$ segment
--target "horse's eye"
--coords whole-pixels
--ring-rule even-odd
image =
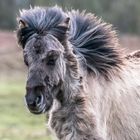
[[[24,54],[24,62],[26,66],[30,65],[28,63],[27,57],[27,54]]]
[[[56,60],[51,58],[52,59],[50,59],[47,61],[47,65],[55,65]]]
[[[26,58],[24,58],[24,62],[26,66],[28,66],[28,62]]]
[[[55,65],[55,63],[59,56],[59,52],[54,50],[52,50],[48,52],[47,57],[47,65],[52,65],[50,66]]]

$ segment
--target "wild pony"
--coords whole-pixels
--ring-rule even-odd
[[[27,92],[25,97],[27,106],[31,113],[38,114],[48,112],[49,116],[48,124],[55,132],[57,137],[61,140],[140,140],[140,58],[140,51],[128,56],[123,55],[122,51],[119,47],[117,36],[111,25],[106,23],[92,14],[73,10],[64,12],[61,8],[56,6],[45,8],[37,7],[26,10],[22,10],[18,19],[19,27],[17,30],[18,43],[23,47],[24,61],[28,68],[28,75],[26,87]]]

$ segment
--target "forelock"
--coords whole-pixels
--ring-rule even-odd
[[[65,39],[65,35],[67,28],[62,27],[58,26],[66,19],[66,15],[60,7],[54,6],[56,7],[50,7],[46,8],[38,7],[32,8],[28,10],[22,10],[20,13],[19,21],[21,20],[26,23],[27,26],[24,28],[19,28],[17,32],[18,39],[19,44],[20,44],[24,47],[28,39],[29,41],[30,37],[39,35],[40,34],[44,35],[47,34],[51,34],[57,38],[60,42]]]
[[[26,22],[28,26],[29,26],[39,32],[40,31],[44,30],[46,31],[54,27],[55,27],[64,20],[65,17],[66,19],[66,16],[60,7],[54,6],[56,7],[47,7],[49,8],[38,7],[32,8],[28,10],[22,10],[20,13],[20,18]]]

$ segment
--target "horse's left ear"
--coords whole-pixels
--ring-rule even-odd
[[[63,27],[69,29],[70,18],[68,16],[63,22],[58,25],[58,26]]]
[[[28,27],[28,24],[24,21],[20,19],[18,19],[18,23],[19,29],[26,28],[24,27]]]

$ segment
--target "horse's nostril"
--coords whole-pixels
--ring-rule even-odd
[[[37,96],[35,99],[31,100],[26,100],[28,107],[33,108],[35,108],[41,106],[43,102],[43,97],[40,95],[41,96]]]
[[[41,96],[38,96],[36,99],[36,104],[39,104],[41,100]]]
[[[39,96],[37,96],[36,101],[35,101],[37,106],[40,106],[38,105],[42,104],[43,100],[43,96],[41,95]]]

